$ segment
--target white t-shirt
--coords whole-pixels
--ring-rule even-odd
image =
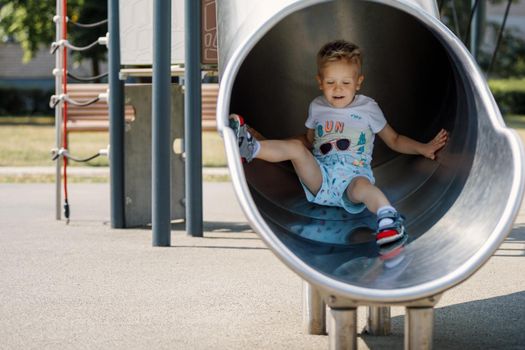
[[[305,123],[306,127],[314,130],[313,155],[320,158],[334,154],[343,154],[352,156],[354,165],[361,166],[370,165],[371,163],[374,139],[376,134],[384,128],[386,124],[386,120],[378,104],[372,99],[363,95],[356,95],[352,103],[344,108],[335,108],[329,104],[324,96],[319,96],[312,101],[309,107],[308,117]],[[324,148],[326,151],[327,146],[320,147],[326,143],[331,143],[332,147],[328,153],[324,154],[320,150]],[[350,140],[348,149],[344,150],[338,149],[337,144],[345,148],[348,144],[347,140]]]

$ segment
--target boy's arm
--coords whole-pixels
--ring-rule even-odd
[[[314,129],[307,129],[307,133],[305,134],[306,140],[305,146],[309,149],[312,149],[313,145],[314,137],[315,137],[314,133]]]
[[[434,139],[427,143],[421,143],[408,137],[398,134],[388,123],[377,135],[393,150],[404,154],[420,154],[430,159],[434,160],[436,156],[435,153],[445,145],[448,139],[448,132],[443,129],[434,137]]]
[[[313,144],[314,134],[314,129],[307,129],[307,133],[303,134],[289,138],[290,139],[296,139],[301,141],[307,149],[311,149]]]

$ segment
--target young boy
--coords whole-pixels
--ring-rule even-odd
[[[404,220],[379,188],[374,185],[375,180],[372,173],[371,165],[374,137],[376,133],[392,150],[406,154],[419,154],[431,159],[435,159],[437,151],[447,143],[448,132],[442,129],[429,143],[421,143],[402,135],[397,134],[388,124],[378,104],[371,98],[358,94],[364,79],[362,72],[362,59],[359,47],[342,39],[324,44],[317,56],[318,74],[316,78],[322,94],[311,102],[307,119],[305,124],[308,129],[306,135],[298,139],[276,140],[256,140],[250,133],[241,117],[232,113],[230,117],[230,125],[237,134],[241,156],[248,162],[255,158],[271,162],[291,161],[302,184],[308,201],[322,205],[340,206],[350,213],[358,213],[364,210],[365,206],[373,213],[377,213],[378,229],[375,242],[380,246],[399,240],[405,235]]]

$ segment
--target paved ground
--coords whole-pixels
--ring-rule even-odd
[[[328,337],[303,335],[301,327],[301,280],[280,263],[251,230],[236,202],[229,183],[204,183],[206,238],[192,238],[185,235],[182,224],[173,224],[171,248],[152,248],[150,229],[117,230],[109,228],[108,184],[70,184],[72,222],[68,225],[54,220],[53,184],[0,184],[0,349],[327,349]],[[468,281],[446,293],[438,305],[435,317],[435,349],[525,349],[525,212],[522,211],[510,236],[486,265]],[[403,308],[393,308],[393,335],[388,337],[359,336],[359,349],[403,349]],[[364,326],[365,308],[359,310],[359,329]]]

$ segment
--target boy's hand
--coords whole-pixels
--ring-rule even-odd
[[[449,132],[444,129],[441,129],[438,134],[434,137],[434,139],[424,145],[421,154],[426,157],[430,159],[435,160],[436,158],[436,152],[440,150],[440,149],[444,147],[448,140],[448,136]]]

